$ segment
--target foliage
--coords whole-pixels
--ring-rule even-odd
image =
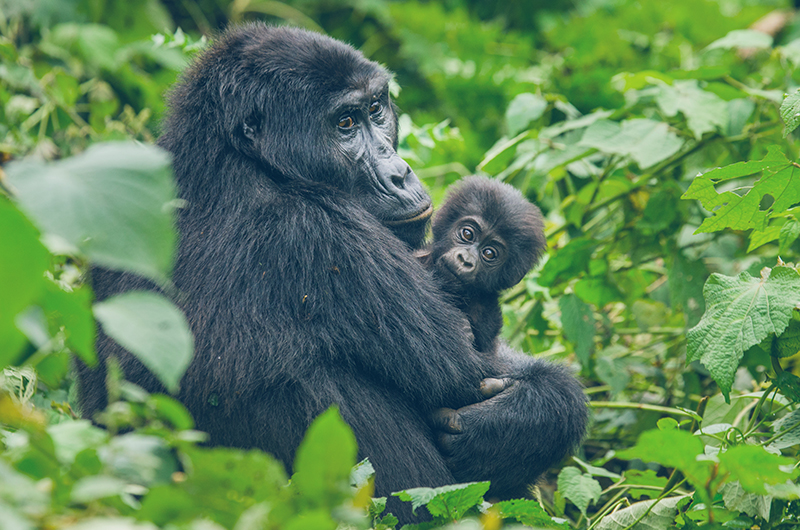
[[[147,394],[109,367],[110,406],[92,424],[76,415],[70,356],[94,364],[95,323],[142,360],[171,390],[176,388],[191,356],[192,338],[182,314],[162,295],[135,292],[97,303],[83,277],[92,263],[145,276],[168,292],[175,242],[175,193],[165,154],[153,146],[165,92],[212,28],[231,20],[263,18],[315,27],[348,41],[397,73],[401,119],[400,149],[440,203],[450,183],[470,172],[488,173],[517,187],[544,210],[550,252],[543,263],[504,296],[505,339],[518,349],[571,364],[582,378],[596,414],[584,446],[566,467],[546,474],[532,499],[487,503],[488,483],[406,490],[395,495],[433,516],[417,528],[738,528],[792,528],[800,523],[800,361],[798,162],[800,22],[768,35],[748,26],[776,6],[768,2],[681,0],[672,2],[582,1],[546,9],[537,3],[511,2],[491,8],[476,1],[408,2],[333,0],[145,3],[31,0],[0,3],[0,365],[0,528],[244,529],[253,528],[395,528],[397,520],[385,511],[386,499],[372,499],[371,464],[356,464],[356,441],[334,408],[316,419],[298,452],[291,481],[274,458],[255,450],[208,448],[182,405],[168,396]]]

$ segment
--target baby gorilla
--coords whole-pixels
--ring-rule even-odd
[[[494,353],[495,341],[502,327],[502,315],[499,302],[499,293],[518,283],[537,262],[546,246],[542,216],[539,208],[527,201],[518,190],[497,180],[475,176],[466,178],[457,184],[435,216],[432,223],[433,239],[431,244],[416,254],[424,266],[432,271],[440,287],[451,296],[451,302],[468,316],[476,349],[485,353]]]

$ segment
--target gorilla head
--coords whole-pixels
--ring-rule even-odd
[[[397,154],[397,116],[387,88],[391,76],[381,67],[347,45],[319,34],[292,28],[270,28],[268,32],[263,25],[253,24],[225,34],[185,76],[185,81],[172,92],[170,101],[173,112],[166,129],[186,131],[187,127],[175,126],[176,120],[215,125],[213,131],[197,131],[199,148],[214,141],[207,138],[212,134],[261,167],[274,181],[286,184],[313,182],[349,195],[411,246],[420,245],[432,210],[430,199],[412,170]],[[197,178],[179,183],[184,191],[191,193],[186,187],[201,186],[204,196],[214,187],[223,197],[233,185],[253,186],[251,182],[234,182],[243,175],[220,174],[217,182],[201,182]],[[170,150],[170,138],[163,138],[162,143]]]

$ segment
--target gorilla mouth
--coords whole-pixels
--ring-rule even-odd
[[[414,214],[411,216],[406,218],[389,220],[384,221],[384,224],[391,227],[398,226],[426,221],[430,218],[433,213],[433,207],[430,203],[422,212]]]

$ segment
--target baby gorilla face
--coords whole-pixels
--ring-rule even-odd
[[[465,216],[453,223],[450,235],[450,247],[440,256],[441,264],[461,282],[472,289],[491,290],[492,280],[500,271],[508,255],[507,245],[501,236],[480,216]]]

